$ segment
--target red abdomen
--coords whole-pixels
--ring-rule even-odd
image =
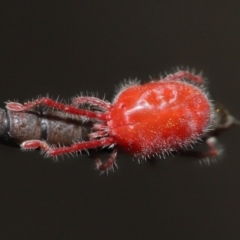
[[[133,154],[137,157],[144,157],[173,151],[191,144],[195,142],[208,130],[212,117],[212,109],[210,101],[202,88],[183,81],[171,81],[160,81],[152,82],[142,85],[138,85],[130,87],[120,93],[115,100],[109,114],[111,119],[108,123],[109,131],[109,135],[113,137],[121,148]]]

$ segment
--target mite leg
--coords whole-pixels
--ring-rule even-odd
[[[218,142],[216,137],[208,137],[210,138],[206,139],[206,143],[208,146],[208,150],[204,151],[191,151],[183,152],[182,155],[184,156],[188,156],[201,159],[204,160],[209,160],[220,157],[223,152],[223,150],[219,145],[218,147]]]
[[[207,139],[206,142],[209,148],[206,152],[203,152],[203,157],[210,158],[218,157],[222,155],[223,150],[222,148],[218,146],[218,142],[216,137],[211,137]]]
[[[91,104],[99,107],[105,110],[109,109],[111,105],[111,104],[106,101],[93,97],[78,97],[74,99],[73,98],[72,104],[73,106],[77,106],[83,104]]]
[[[105,120],[107,119],[107,115],[106,113],[96,112],[88,110],[80,109],[76,107],[69,105],[63,104],[61,103],[48,98],[41,98],[34,101],[21,104],[17,102],[9,102],[6,104],[6,108],[11,111],[15,111],[22,112],[30,110],[35,107],[41,105],[42,105],[53,108],[58,109],[64,112],[76,115],[84,116],[90,118],[98,119],[101,120]]]
[[[39,148],[43,150],[46,154],[48,156],[52,156],[52,157],[69,153],[77,152],[83,150],[91,149],[93,148],[111,146],[109,145],[115,144],[113,138],[103,138],[105,139],[95,140],[84,142],[76,143],[70,146],[66,147],[57,147],[59,148],[49,146],[46,142],[38,140],[30,140],[26,141],[21,144],[21,148],[24,150],[31,150]]]
[[[164,80],[181,80],[185,78],[188,79],[193,82],[198,84],[202,85],[204,82],[203,78],[199,75],[195,75],[187,71],[178,71],[178,72],[171,74],[170,74],[163,79]]]
[[[96,159],[96,165],[97,169],[103,172],[106,171],[115,169],[113,168],[115,164],[116,168],[117,167],[116,163],[116,159],[118,150],[116,147],[111,154],[109,159],[104,163],[101,163],[103,162],[99,159]]]

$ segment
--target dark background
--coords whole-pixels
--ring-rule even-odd
[[[111,100],[114,95],[114,89],[122,80],[137,77],[144,80],[177,66],[190,66],[203,71],[209,82],[209,86],[212,97],[222,102],[236,117],[240,118],[239,105],[240,67],[239,63],[240,47],[239,39],[240,15],[240,1],[152,1],[61,1],[1,1],[0,14],[0,100],[2,109],[5,101],[17,99],[21,102],[47,93],[54,98],[70,99],[75,94],[92,92]],[[146,163],[139,164],[128,155],[120,154],[117,161],[119,169],[108,175],[99,176],[92,160],[86,157],[66,158],[56,163],[44,157],[37,152],[22,152],[18,149],[0,145],[0,239],[7,239],[206,239],[240,239],[240,151],[239,146],[240,130],[236,128],[224,134],[220,139],[226,150],[222,160],[217,164],[201,166],[195,160],[178,157],[160,160],[153,166]]]

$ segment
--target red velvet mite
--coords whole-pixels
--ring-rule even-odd
[[[6,108],[11,111],[28,111],[39,105],[47,106],[74,115],[86,117],[90,121],[94,122],[91,133],[89,135],[89,141],[80,141],[69,146],[61,147],[50,147],[47,142],[39,140],[31,140],[23,142],[20,146],[24,149],[30,149],[41,148],[49,156],[56,156],[88,149],[100,147],[109,147],[113,149],[109,160],[104,163],[97,159],[97,168],[102,171],[112,169],[115,163],[117,153],[119,149],[123,150],[138,158],[146,158],[158,155],[163,155],[173,152],[178,152],[194,144],[205,137],[211,149],[207,152],[206,156],[213,156],[217,155],[217,150],[207,134],[210,131],[215,112],[210,99],[204,88],[204,81],[200,75],[195,75],[187,71],[179,71],[159,80],[155,80],[141,85],[137,83],[127,85],[123,87],[114,99],[112,104],[106,101],[93,97],[78,97],[73,100],[71,105],[66,105],[48,98],[41,98],[34,101],[22,104],[15,102],[11,102],[7,103]],[[86,107],[90,105],[95,106],[92,110]]]

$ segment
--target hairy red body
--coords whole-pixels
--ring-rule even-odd
[[[138,157],[150,156],[176,150],[195,142],[206,132],[210,124],[212,111],[210,102],[206,95],[200,88],[186,82],[165,80],[147,83],[143,85],[138,85],[130,87],[119,94],[109,111],[109,120],[107,124],[109,128],[109,135],[112,136],[120,147]]]

